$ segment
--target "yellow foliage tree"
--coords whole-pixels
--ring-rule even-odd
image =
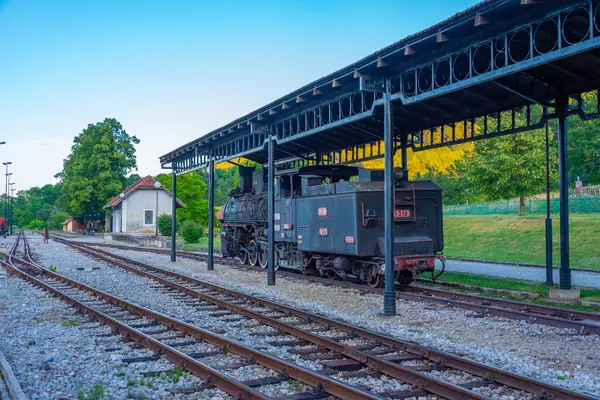
[[[220,169],[225,170],[229,169],[233,167],[237,164],[246,166],[244,165],[252,166],[257,164],[254,162],[245,158],[239,157],[240,158],[235,158],[230,161],[232,162],[224,162],[216,163],[215,166],[216,169]]]
[[[416,152],[409,148],[407,154],[409,174],[409,180],[419,176],[423,176],[428,173],[437,174],[446,174],[451,172],[456,162],[463,158],[473,154],[474,146],[473,142],[463,144],[453,145]],[[425,145],[432,143],[439,143],[443,140],[441,130],[431,132],[426,131],[421,139]],[[472,132],[473,126],[467,126],[466,130],[462,122],[455,125],[454,134],[456,139],[461,139],[465,135],[469,136],[478,132]],[[384,160],[381,158],[373,160],[362,162],[362,166],[369,169],[384,169]],[[449,126],[445,126],[443,131],[444,139],[447,141],[452,138],[452,130]],[[394,166],[400,166],[402,161],[401,152],[397,151],[394,158]],[[477,131],[477,124],[474,129]],[[378,145],[383,146],[383,142]]]

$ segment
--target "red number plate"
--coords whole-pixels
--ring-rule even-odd
[[[411,210],[409,209],[396,209],[395,212],[395,218],[410,218],[411,216]]]

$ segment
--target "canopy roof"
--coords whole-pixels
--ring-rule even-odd
[[[160,157],[161,166],[183,172],[204,166],[211,156],[221,162],[242,156],[263,164],[267,159],[265,141],[270,133],[275,135],[277,145],[275,151],[276,160],[304,158],[378,142],[383,138],[382,83],[389,82],[391,98],[394,102],[394,123],[396,136],[409,135],[409,144],[416,150],[451,144],[474,138],[474,128],[457,138],[454,133],[451,140],[426,140],[423,135],[445,126],[489,117],[499,127],[491,134],[513,133],[524,127],[512,126],[506,130],[499,116],[501,111],[510,110],[527,114],[527,129],[535,128],[542,120],[531,121],[533,103],[541,107],[551,106],[559,91],[572,95],[598,88],[600,84],[600,39],[598,1],[568,0],[487,0],[413,35],[405,38],[335,72],[327,75]]]

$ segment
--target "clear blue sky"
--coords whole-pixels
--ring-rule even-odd
[[[62,169],[62,161],[69,153],[73,137],[88,125],[112,116],[121,121],[127,131],[142,140],[137,147],[139,174],[157,174],[160,170],[158,157],[172,149],[263,105],[297,88],[475,4],[477,0],[324,0],[218,1],[52,0],[0,0],[0,140],[8,143],[0,147],[0,161],[13,161],[14,180],[20,189],[56,182],[53,175]]]

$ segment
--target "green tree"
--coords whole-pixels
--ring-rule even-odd
[[[569,118],[568,145],[569,154],[568,155],[570,182],[574,182],[579,175],[586,185],[596,184],[600,183],[600,120],[583,121],[576,117]]]
[[[128,176],[125,183],[125,187],[129,186],[138,180],[142,178],[141,177],[139,174],[135,173]]]
[[[33,221],[34,217],[32,212],[28,210],[24,210],[20,215],[19,220],[19,224],[18,222],[19,227],[24,227],[28,225]]]
[[[128,173],[137,168],[135,150],[134,145],[140,143],[137,138],[128,134],[117,120],[113,118],[107,118],[102,122],[88,125],[74,140],[70,155],[63,161],[63,170],[55,176],[62,180],[63,195],[68,209],[75,218],[82,218],[86,213],[101,212],[103,205],[124,188]]]
[[[45,227],[46,226],[46,222],[41,220],[35,219],[28,224],[26,228],[32,230],[39,230]]]
[[[55,213],[55,214],[51,216],[48,224],[49,228],[57,229],[61,229],[62,225],[62,222],[68,218],[68,213],[67,213],[63,211],[59,211]]]
[[[227,200],[230,191],[237,186],[239,179],[239,169],[235,165],[230,168],[221,168],[215,169],[215,207],[223,206]],[[207,186],[209,181],[208,173],[204,170],[199,170],[199,174],[201,175],[202,179]]]
[[[53,210],[53,206],[52,204],[44,203],[38,210],[35,215],[35,218],[39,220],[45,221],[49,220],[50,217]]]
[[[525,198],[545,191],[545,133],[543,129],[530,132],[511,135],[477,142],[475,149],[476,155],[470,158],[465,159],[458,163],[459,174],[468,180],[474,191],[483,195],[489,200],[495,200],[515,198],[520,198],[520,213],[524,213]],[[551,151],[551,165],[555,166],[557,162],[555,152]],[[551,179],[556,179],[556,168],[551,168]]]
[[[181,222],[191,220],[206,225],[208,221],[208,202],[206,198],[206,191],[207,187],[199,174],[195,172],[191,172],[177,177],[177,196],[187,207],[177,209],[177,219]],[[172,186],[172,174],[161,174],[155,178],[171,192]]]

